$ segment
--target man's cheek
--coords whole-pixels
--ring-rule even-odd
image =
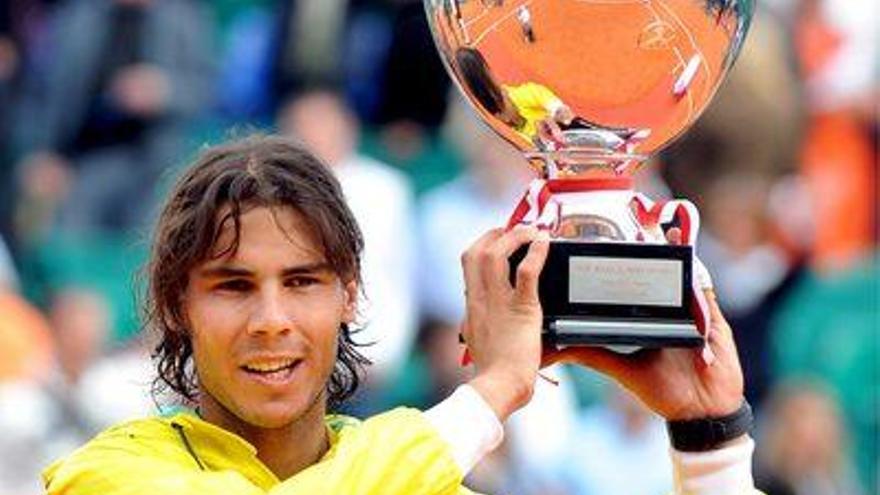
[[[218,369],[222,363],[221,358],[211,351],[217,351],[204,346],[194,344],[193,357],[193,363],[197,372],[200,381],[203,384],[212,386],[217,385],[222,385],[222,380],[218,380]]]

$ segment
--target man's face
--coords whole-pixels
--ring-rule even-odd
[[[221,416],[217,419],[244,427],[277,428],[286,426],[318,408],[323,415],[325,386],[334,366],[337,350],[337,336],[341,323],[351,323],[354,317],[357,287],[355,282],[345,283],[333,272],[311,230],[301,215],[293,209],[256,207],[242,214],[239,246],[234,255],[205,261],[191,270],[184,304],[189,319],[195,367],[199,380],[201,407]],[[215,245],[215,251],[228,246],[233,234],[230,221]]]

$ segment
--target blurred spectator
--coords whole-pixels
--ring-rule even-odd
[[[149,211],[153,187],[161,170],[179,158],[181,138],[191,117],[203,108],[208,91],[209,59],[206,19],[196,3],[183,0],[82,0],[61,5],[53,19],[50,45],[52,56],[44,74],[32,73],[29,83],[31,98],[20,106],[21,140],[28,155],[22,162],[24,197],[22,228],[33,229],[35,222],[53,221],[57,212],[64,227],[77,230],[101,228],[117,229],[139,224]]]
[[[52,339],[48,323],[41,313],[18,294],[18,277],[1,235],[0,237],[0,383],[19,380],[37,380],[45,377],[52,363]]]
[[[102,357],[109,329],[108,308],[101,296],[86,289],[71,287],[58,293],[51,304],[50,313],[54,345],[42,341],[39,351],[27,353],[40,368],[38,374],[17,376],[0,382],[0,456],[5,460],[0,467],[0,493],[40,494],[39,472],[52,460],[71,451],[102,429],[119,421],[148,413],[152,407],[145,370],[150,367],[146,353],[140,356],[134,372],[132,367],[121,366],[125,361]],[[32,339],[49,334],[40,314],[18,302],[17,312],[10,312],[17,307],[4,297],[0,296],[0,331],[8,321],[18,330],[28,330]],[[54,367],[43,355],[46,349],[54,350],[56,361]]]
[[[756,408],[760,407],[775,378],[772,362],[772,343],[775,317],[791,295],[808,275],[804,257],[812,245],[812,211],[803,188],[791,183],[789,178],[772,183],[768,178],[757,174],[731,173],[717,179],[709,188],[707,197],[712,199],[703,209],[704,224],[699,243],[700,255],[712,272],[715,287],[730,323],[737,331],[735,335],[746,381],[746,397]]]
[[[272,84],[275,95],[282,97],[292,92],[316,85],[339,84],[350,98],[357,113],[370,124],[410,123],[422,130],[433,131],[442,123],[446,107],[446,97],[450,83],[434,45],[420,0],[285,0],[281,2],[279,21],[280,26],[273,57]]]
[[[76,288],[68,288],[55,295],[49,314],[55,333],[57,342],[59,371],[59,393],[66,394],[74,390],[87,370],[100,356],[110,332],[110,320],[109,309],[101,296],[88,290]]]
[[[11,2],[3,2],[0,6],[0,237],[9,235],[8,220],[9,202],[12,192],[10,186],[11,173],[9,174],[11,156],[9,152],[10,147],[7,129],[11,122],[9,109],[13,101],[13,87],[20,62],[20,47],[13,37],[12,14]]]
[[[811,109],[819,112],[846,109],[854,110],[868,118],[877,119],[876,110],[880,64],[880,14],[875,3],[870,0],[793,0],[794,40],[801,69],[806,85],[806,96]]]
[[[13,232],[11,220],[14,201],[14,183],[12,171],[13,156],[11,135],[12,121],[12,113],[10,109],[17,97],[23,56],[23,41],[21,11],[15,2],[1,2],[0,7],[0,236],[11,241]]]
[[[770,181],[766,177],[741,173],[730,173],[717,178],[707,190],[707,196],[711,199],[703,210],[705,230],[701,239],[702,255],[713,269],[715,288],[724,304],[728,314],[733,317],[745,314],[753,310],[784,278],[789,268],[785,253],[770,241],[770,220],[768,216],[768,198],[770,191]]]
[[[49,386],[48,390],[64,414],[62,423],[55,425],[56,434],[67,432],[70,436],[71,446],[77,446],[97,432],[117,422],[148,414],[154,407],[149,393],[151,379],[155,372],[150,362],[146,346],[137,340],[133,345],[108,353],[111,328],[111,308],[101,294],[88,289],[72,287],[63,290],[54,297],[49,315],[55,331],[59,374]]]
[[[864,487],[878,487],[878,461],[880,455],[880,383],[877,379],[877,364],[880,360],[880,306],[880,264],[876,258],[862,263],[844,272],[820,277],[810,273],[801,280],[777,310],[772,322],[770,346],[773,375],[777,377],[811,377],[829,385],[833,389],[849,429],[852,433],[853,448],[850,452],[853,456]],[[748,329],[738,328],[738,333],[748,332]]]
[[[306,87],[339,83],[341,72],[340,56],[345,27],[348,1],[338,0],[282,0],[279,19],[280,25],[273,70],[275,94],[280,98]]]
[[[614,493],[625,486],[627,495],[660,495],[671,492],[673,487],[672,468],[668,455],[669,445],[664,421],[650,411],[626,391],[609,384],[605,400],[582,413],[575,430],[569,433],[572,437],[570,444],[572,448],[568,461],[562,467],[566,473],[571,493],[582,495],[600,495]],[[597,455],[584,455],[584,446]]]
[[[333,170],[340,181],[347,201],[359,224],[364,236],[363,272],[365,299],[361,300],[359,308],[367,325],[356,337],[357,341],[374,343],[362,350],[373,362],[370,379],[377,385],[386,384],[400,369],[415,340],[415,230],[412,217],[413,202],[411,189],[402,174],[384,164],[358,154],[356,148],[359,138],[359,122],[338,95],[324,89],[304,93],[294,98],[279,111],[279,127],[284,134],[300,138]]]
[[[836,404],[831,397],[820,388],[805,382],[790,382],[775,389],[763,420],[761,448],[757,450],[757,461],[760,467],[756,470],[758,487],[766,490],[767,495],[858,495],[863,493],[848,456],[848,440],[845,424]]]
[[[11,290],[18,287],[18,278],[11,255],[2,235],[0,235],[0,290]]]
[[[53,363],[54,354],[52,333],[47,320],[37,309],[25,301],[17,294],[7,288],[0,287],[0,383],[23,381],[29,382],[42,380],[46,378]]]
[[[383,95],[377,123],[385,124],[403,122],[408,122],[431,131],[435,130],[443,123],[447,105],[447,95],[450,84],[450,79],[443,66],[432,37],[422,2],[415,0],[406,0],[399,2],[401,6],[394,21],[393,30],[385,73],[383,77]]]
[[[572,462],[571,451],[576,449],[583,455],[583,444],[575,448],[572,433],[577,427],[577,401],[574,381],[569,377],[574,371],[558,366],[544,369],[536,384],[532,401],[509,418],[507,425],[505,456],[508,460],[506,475],[515,481],[516,491],[507,490],[502,493],[556,494],[563,493],[565,478],[562,468]]]
[[[880,103],[880,10],[872,0],[837,1],[827,0],[798,0],[795,7],[794,41],[806,89],[806,99],[810,113],[802,154],[802,172],[814,199],[817,226],[813,265],[822,270],[847,268],[869,256],[877,241],[877,170],[878,150],[874,135],[880,120],[877,110]]]
[[[277,35],[277,19],[271,6],[274,2],[267,0],[255,0],[244,2],[233,0],[219,0],[206,3],[214,10],[219,34],[219,66],[216,87],[218,114],[234,126],[243,121],[270,122],[275,103],[270,82],[272,63],[272,49],[273,37]]]
[[[99,431],[97,425],[93,425],[82,414],[77,399],[77,382],[85,370],[97,356],[103,343],[101,339],[102,326],[101,309],[88,297],[77,297],[72,292],[58,299],[59,305],[50,320],[53,326],[57,365],[46,369],[41,379],[21,379],[5,383],[0,390],[0,410],[5,411],[0,420],[0,438],[0,455],[11,462],[2,464],[7,471],[0,479],[8,493],[38,493],[40,470],[56,456],[69,452],[79,444]]]
[[[531,177],[528,163],[517,151],[478,120],[460,97],[456,97],[456,104],[452,105],[444,128],[449,140],[461,150],[465,158],[466,170],[460,177],[425,194],[421,200],[419,222],[422,238],[421,252],[423,256],[420,292],[423,315],[429,319],[458,323],[464,314],[463,283],[460,267],[460,256],[477,237],[488,229],[504,226],[514,207],[524,193]]]
[[[384,74],[393,39],[393,19],[389,12],[393,2],[371,0],[350,3],[352,4],[349,25],[343,49],[345,92],[357,113],[368,123],[377,122],[384,93]]]
[[[395,404],[406,404],[423,409],[428,408],[449,396],[458,385],[466,382],[469,376],[469,371],[460,365],[462,346],[458,338],[458,327],[442,321],[426,321],[420,330],[414,351],[411,355],[404,372],[400,374],[396,386],[390,391],[389,402]]]

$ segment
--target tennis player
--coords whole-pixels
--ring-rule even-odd
[[[148,326],[161,337],[155,353],[159,379],[180,397],[188,408],[175,414],[132,421],[112,427],[43,472],[47,494],[215,494],[467,494],[461,480],[476,463],[502,441],[504,420],[530,400],[539,367],[548,361],[567,361],[591,366],[614,377],[670,422],[678,494],[746,495],[752,492],[750,462],[753,445],[747,434],[741,374],[729,328],[714,305],[711,348],[716,360],[708,366],[691,350],[665,350],[627,359],[605,351],[581,349],[542,353],[537,278],[549,249],[546,236],[531,228],[489,231],[462,256],[467,290],[467,317],[463,330],[476,369],[473,379],[428,411],[400,408],[360,421],[330,413],[356,389],[364,361],[351,337],[358,320],[356,303],[360,284],[361,235],[334,177],[313,155],[291,142],[275,137],[253,137],[206,150],[176,183],[158,220],[149,267]],[[509,285],[507,258],[517,247],[532,242],[527,255],[517,268],[517,286]]]
[[[526,142],[535,144],[542,150],[551,142],[561,144],[564,140],[560,126],[570,124],[575,117],[571,109],[551,90],[545,86],[534,82],[526,82],[516,85],[498,85],[483,55],[476,49],[469,47],[461,47],[456,50],[455,55],[456,66],[469,93],[490,113],[510,127]]]

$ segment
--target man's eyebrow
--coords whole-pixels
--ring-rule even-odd
[[[206,278],[224,278],[247,277],[253,276],[254,272],[248,269],[240,267],[227,265],[222,265],[218,266],[209,266],[199,271],[200,276]],[[284,268],[282,271],[282,276],[288,276],[315,273],[327,271],[332,271],[331,267],[327,261],[320,261]]]
[[[323,260],[315,262],[286,268],[282,271],[282,276],[288,276],[332,271],[330,264],[326,261]]]
[[[233,266],[222,265],[220,266],[209,266],[198,271],[198,273],[201,277],[210,278],[222,278],[245,277],[250,276],[254,273],[249,270]]]

